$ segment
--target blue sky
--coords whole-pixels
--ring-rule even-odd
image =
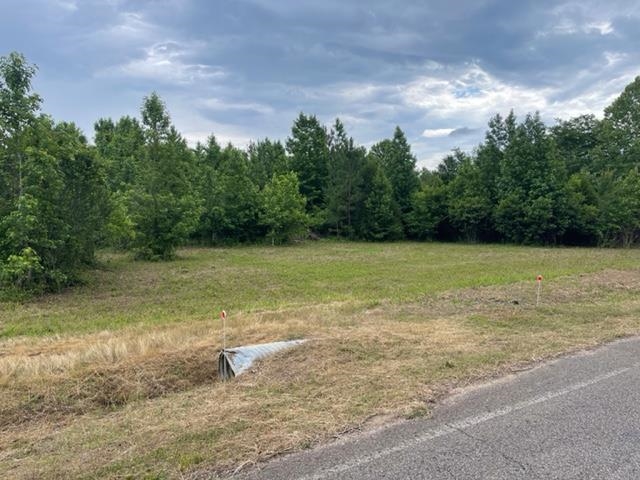
[[[92,125],[97,118],[137,115],[144,95],[156,90],[165,101],[176,126],[192,144],[214,132],[220,141],[242,145],[265,136],[285,140],[299,111],[316,114],[327,126],[338,115],[357,142],[367,146],[392,135],[395,124],[404,129],[421,166],[433,168],[452,147],[470,150],[482,140],[489,116],[513,109],[519,115],[538,110],[548,123],[585,113],[599,114],[640,71],[640,1],[452,0],[418,1],[284,0],[164,0],[142,1],[108,0],[3,0],[0,10],[0,56],[17,49],[40,68],[33,88],[44,97],[44,110],[58,120],[74,121],[92,138]]]

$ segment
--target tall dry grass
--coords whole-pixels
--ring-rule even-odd
[[[79,335],[44,338],[16,338],[0,342],[0,477],[12,478],[116,478],[154,475],[178,478],[198,468],[213,472],[229,471],[286,451],[312,445],[364,424],[370,417],[427,414],[429,403],[453,387],[562,353],[640,331],[640,270],[608,271],[594,275],[572,276],[545,283],[540,309],[535,307],[535,290],[530,283],[452,290],[406,303],[381,302],[370,306],[347,302],[232,315],[229,320],[228,345],[233,345],[305,337],[314,341],[258,364],[251,372],[227,384],[216,382],[216,356],[222,342],[219,322],[207,321]]]

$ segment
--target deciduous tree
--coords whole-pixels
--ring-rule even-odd
[[[303,236],[309,226],[309,218],[305,210],[306,199],[299,192],[299,185],[297,177],[294,172],[275,174],[265,186],[260,195],[261,202],[260,221],[267,229],[267,238],[271,240],[272,244],[286,243],[298,236]]]

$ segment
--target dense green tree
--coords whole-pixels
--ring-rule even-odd
[[[280,175],[291,171],[285,149],[280,141],[275,141],[265,138],[266,139],[250,144],[248,148],[249,170],[253,182],[261,189],[271,180],[274,175]]]
[[[133,250],[143,258],[171,258],[177,246],[194,239],[210,243],[255,241],[266,237],[274,243],[287,242],[311,228],[350,238],[389,240],[405,237],[424,239],[629,246],[640,242],[640,77],[636,78],[605,111],[602,121],[589,114],[559,122],[549,130],[535,113],[518,123],[514,114],[490,118],[484,141],[470,154],[455,149],[435,170],[416,172],[416,162],[403,131],[397,127],[392,138],[377,142],[368,154],[349,137],[338,118],[328,134],[314,115],[299,114],[284,148],[280,142],[266,139],[250,144],[246,152],[230,144],[222,149],[213,136],[192,150],[172,124],[163,101],[154,93],[144,99],[140,120],[129,117],[97,120],[93,147],[73,123],[57,122],[40,112],[41,98],[30,90],[36,68],[17,52],[0,58],[0,285],[33,290],[54,289],[73,282],[80,269],[94,262],[96,247],[102,243]]]
[[[604,117],[598,130],[598,144],[593,153],[596,168],[601,171],[612,170],[618,175],[624,175],[631,169],[640,165],[640,76],[628,85],[617,99],[605,109]]]
[[[72,279],[75,263],[69,264],[63,257],[65,243],[68,239],[70,228],[65,222],[66,213],[62,199],[65,186],[60,163],[51,150],[56,144],[53,122],[47,117],[37,115],[41,100],[39,96],[31,92],[31,81],[37,70],[19,53],[12,53],[6,57],[0,57],[0,283],[24,289],[56,288],[68,283]]]
[[[470,158],[464,152],[457,148],[452,151],[452,153],[445,156],[437,168],[437,172],[444,183],[448,183],[452,181],[456,178],[459,169],[463,162],[467,161]]]
[[[422,184],[419,190],[413,193],[411,200],[412,202],[412,209],[408,219],[409,235],[413,238],[420,240],[431,240],[436,238],[447,218],[447,189],[440,175],[438,174],[430,173],[422,175]]]
[[[564,233],[568,223],[565,191],[566,173],[552,138],[547,134],[545,126],[540,119],[538,114],[527,116],[523,122],[517,127],[513,138],[505,150],[501,165],[498,201],[495,211],[496,227],[506,240],[513,242],[540,243],[555,243]]]
[[[28,63],[24,56],[16,52],[12,52],[7,57],[0,57],[0,141],[4,147],[20,140],[20,135],[35,119],[42,100],[39,95],[31,91],[31,82],[37,70],[36,66]],[[19,152],[13,152],[14,156]]]
[[[259,190],[250,178],[247,154],[229,144],[220,154],[219,164],[214,173],[211,190],[208,194],[203,218],[206,223],[203,226],[213,242],[234,242],[254,240],[265,233],[258,222],[260,205]]]
[[[167,259],[172,257],[177,246],[184,242],[195,229],[200,215],[200,207],[197,196],[193,194],[193,189],[190,180],[190,171],[195,163],[192,154],[185,141],[172,125],[164,104],[155,92],[145,98],[141,111],[145,141],[144,158],[140,166],[140,182],[132,192],[130,210],[135,227],[134,247],[139,258],[154,259]]]
[[[260,195],[261,202],[260,221],[267,229],[267,238],[271,240],[272,244],[289,242],[296,237],[304,234],[308,228],[309,218],[305,210],[306,199],[299,192],[299,182],[294,172],[275,174],[265,186]]]
[[[477,241],[490,235],[492,211],[492,204],[482,180],[480,169],[477,164],[473,163],[471,158],[459,152],[455,176],[447,186],[447,209],[449,221],[459,234],[461,238],[467,241]]]
[[[411,210],[411,198],[414,192],[418,190],[419,186],[419,182],[416,170],[416,159],[411,150],[403,131],[398,127],[396,127],[392,140],[384,140],[374,145],[371,149],[370,154],[375,157],[382,167],[385,174],[391,183],[393,191],[393,197],[399,208],[404,222],[406,223],[405,217]]]
[[[36,277],[31,270],[26,272],[12,271],[9,277],[5,276],[4,281],[23,288],[34,289],[49,287],[58,288],[71,282],[72,266],[64,264],[62,257],[63,247],[69,235],[69,228],[64,221],[64,211],[60,208],[64,186],[62,173],[57,159],[49,153],[48,148],[53,142],[53,123],[48,117],[41,117],[32,122],[30,126],[22,132],[24,149],[20,153],[20,165],[16,172],[19,176],[13,196],[8,201],[0,222],[0,248],[3,260],[8,260],[10,256],[14,265],[21,262],[20,257],[25,255],[38,264],[33,263],[30,268],[42,274]],[[28,277],[28,282],[22,275]]]
[[[53,131],[55,144],[49,148],[49,152],[57,158],[64,188],[60,200],[59,206],[64,212],[63,218],[68,230],[62,257],[65,264],[79,268],[84,264],[89,264],[94,261],[96,246],[105,240],[106,232],[106,224],[112,209],[105,179],[105,172],[97,158],[95,149],[88,146],[86,139],[77,126],[71,123],[62,122],[55,125]]]
[[[328,163],[329,153],[326,129],[321,125],[315,116],[308,116],[301,113],[293,124],[291,134],[286,143],[286,149],[291,156],[290,167],[297,174],[300,184],[300,191],[307,199],[307,209],[311,212],[325,208],[325,194],[328,178]]]
[[[623,212],[625,212],[625,216],[620,225],[620,236],[622,246],[629,247],[640,241],[640,173],[638,167],[633,167],[621,180],[621,195],[622,203],[621,207]]]
[[[640,230],[640,176],[637,169],[633,168],[624,176],[616,175],[613,171],[609,171],[600,176],[598,184],[599,196],[599,226],[600,244],[606,246],[630,246],[639,240]]]
[[[222,149],[213,133],[207,139],[206,145],[202,145],[199,141],[194,152],[196,156],[197,166],[198,170],[209,170],[214,171],[220,167],[220,162]]]
[[[573,245],[591,245],[596,244],[599,240],[600,216],[598,196],[593,176],[584,171],[580,171],[570,176],[566,184],[567,214],[568,219],[567,228],[562,239],[563,243]]]
[[[0,215],[4,215],[12,206],[13,202],[23,194],[23,168],[25,160],[25,151],[28,145],[26,141],[26,133],[29,127],[34,124],[40,107],[41,99],[39,95],[31,92],[31,82],[36,72],[36,67],[29,64],[21,54],[14,52],[6,57],[0,57],[0,153],[2,162],[0,172],[0,193],[2,200],[0,207]]]
[[[131,205],[131,200],[142,182],[142,170],[145,160],[145,137],[142,127],[137,119],[125,115],[115,123],[110,119],[100,119],[94,125],[94,136],[98,161],[102,166],[108,190],[110,209],[106,227],[105,243],[111,246],[126,249],[130,247],[135,236],[135,226],[132,218]]]
[[[496,205],[498,201],[499,180],[501,167],[503,160],[505,151],[515,136],[516,128],[516,118],[512,110],[504,119],[498,114],[490,119],[488,125],[488,129],[485,135],[485,141],[479,147],[476,153],[476,162],[478,166],[482,184],[483,184],[487,195],[491,204]]]
[[[327,221],[330,227],[338,236],[355,237],[354,218],[359,205],[363,200],[363,171],[366,161],[366,150],[355,145],[353,138],[348,136],[341,121],[337,118],[331,131],[329,141],[330,146],[329,153],[329,176],[327,190]]]
[[[96,148],[101,162],[104,166],[107,184],[111,192],[127,193],[139,180],[139,170],[145,154],[145,137],[142,127],[136,118],[126,116],[121,118],[115,123],[110,119],[100,119],[94,125]]]
[[[215,225],[219,216],[218,211],[218,190],[217,179],[218,175],[217,171],[220,166],[222,150],[216,138],[213,134],[208,137],[206,144],[198,143],[194,151],[196,170],[194,173],[194,187],[202,206],[201,216],[199,220],[197,228],[194,234],[198,239],[207,243],[213,243],[215,240],[215,234],[216,230]]]
[[[104,225],[110,209],[102,170],[95,157],[95,152],[75,125],[64,122],[57,124],[49,117],[38,114],[41,97],[31,92],[31,81],[36,69],[27,63],[23,56],[15,53],[0,59],[0,200],[0,283],[30,290],[55,289],[73,282],[80,268],[93,263],[96,245],[104,235]]]
[[[393,187],[376,158],[370,156],[363,170],[363,200],[359,211],[356,215],[357,221],[355,228],[359,237],[370,240],[395,240],[402,237],[402,225],[399,217],[399,209],[393,197]]]
[[[598,139],[600,124],[594,115],[582,115],[567,121],[559,121],[551,130],[553,137],[558,149],[558,153],[565,163],[567,171],[569,175],[585,170],[591,170],[592,156],[594,148],[598,145]]]

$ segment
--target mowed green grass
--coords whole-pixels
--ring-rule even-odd
[[[0,306],[0,478],[22,479],[97,478],[187,478],[195,471],[203,476],[224,474],[282,453],[320,444],[344,432],[396,418],[428,415],[434,402],[455,387],[501,375],[548,358],[640,332],[640,250],[611,250],[419,243],[378,244],[319,241],[286,247],[182,248],[176,261],[163,263],[136,262],[124,254],[101,253],[101,268],[89,273],[86,284],[58,294]],[[216,358],[222,343],[218,311],[228,310],[227,345],[239,345],[294,338],[309,338],[310,342],[258,363],[252,371],[229,382],[219,382],[215,374]],[[545,275],[541,304],[536,307],[536,274]]]
[[[179,251],[178,259],[171,262],[135,262],[126,254],[100,253],[100,268],[87,274],[86,284],[64,292],[20,303],[0,303],[0,337],[39,336],[68,333],[73,334],[216,318],[219,310],[226,309],[233,319],[233,313],[280,310],[337,302],[358,306],[375,305],[379,302],[406,302],[451,289],[506,284],[530,279],[534,290],[536,274],[543,274],[548,281],[561,276],[611,269],[626,269],[640,266],[640,250],[523,247],[517,246],[426,243],[387,243],[383,244],[327,241],[318,241],[283,247],[255,246],[224,248],[186,248]]]

